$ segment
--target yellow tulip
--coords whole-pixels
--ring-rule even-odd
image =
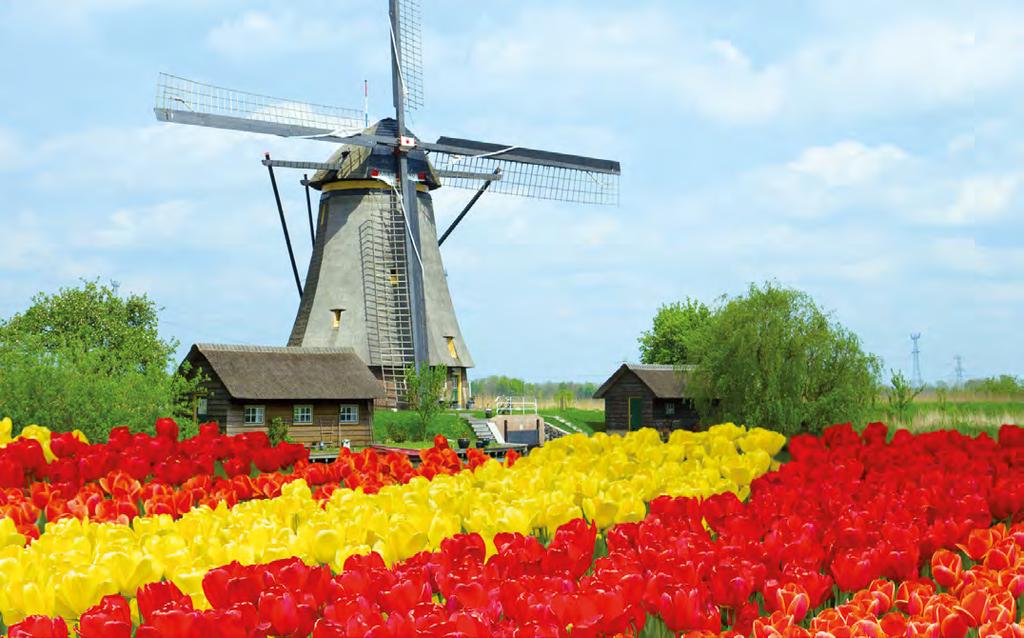
[[[11,546],[18,547],[23,546],[27,538],[18,532],[15,524],[13,520],[5,517],[0,520],[0,548]]]
[[[4,446],[11,442],[13,427],[13,423],[11,417],[5,417],[0,420],[0,447]]]
[[[41,445],[45,458],[48,463],[56,459],[56,457],[53,453],[50,446],[51,432],[46,428],[33,424],[24,427],[18,438],[23,438],[36,440]]]

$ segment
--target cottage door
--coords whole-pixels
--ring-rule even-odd
[[[628,403],[629,430],[639,430],[642,426],[642,413],[643,399],[639,397],[629,397]]]

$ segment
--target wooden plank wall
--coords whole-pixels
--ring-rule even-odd
[[[349,439],[351,446],[365,447],[373,443],[372,431],[373,403],[370,399],[339,402],[317,402],[265,401],[261,403],[256,401],[238,401],[232,405],[227,422],[227,433],[232,434],[251,431],[267,431],[267,427],[275,417],[279,417],[290,423],[293,417],[294,404],[313,404],[313,425],[292,425],[289,429],[289,437],[294,442],[309,446],[323,440],[328,447],[340,446],[342,439]],[[265,424],[261,426],[244,425],[244,405],[265,405]],[[341,404],[355,404],[359,406],[359,424],[337,424]]]
[[[642,422],[646,425],[653,420],[651,400],[652,394],[650,390],[633,372],[626,370],[617,381],[607,392],[605,396],[605,416],[606,430],[627,430],[629,426],[628,403],[629,397],[642,397],[644,408]]]
[[[633,373],[627,370],[607,392],[605,396],[605,409],[606,429],[611,430],[625,430],[629,428],[628,409],[628,397],[641,397],[643,403],[642,426],[658,429],[676,429],[681,428],[697,430],[700,426],[700,419],[691,400],[686,399],[664,400],[655,398],[650,389]],[[673,402],[677,408],[674,416],[668,416],[665,412],[665,405]]]
[[[198,415],[200,422],[216,421],[221,426],[222,432],[227,426],[229,413],[231,406],[231,398],[226,388],[218,377],[213,371],[207,360],[201,354],[191,362],[195,371],[201,371],[206,380],[201,384],[207,393],[208,408],[206,415]]]

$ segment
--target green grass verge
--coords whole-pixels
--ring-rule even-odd
[[[605,414],[603,410],[589,410],[573,408],[568,408],[562,409],[553,408],[549,409],[541,409],[539,413],[543,416],[558,416],[578,427],[587,434],[605,430]],[[553,422],[557,425],[557,420]]]

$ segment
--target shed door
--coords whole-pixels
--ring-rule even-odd
[[[642,413],[643,399],[640,397],[630,397],[628,400],[629,424],[629,430],[639,430],[642,426]]]

